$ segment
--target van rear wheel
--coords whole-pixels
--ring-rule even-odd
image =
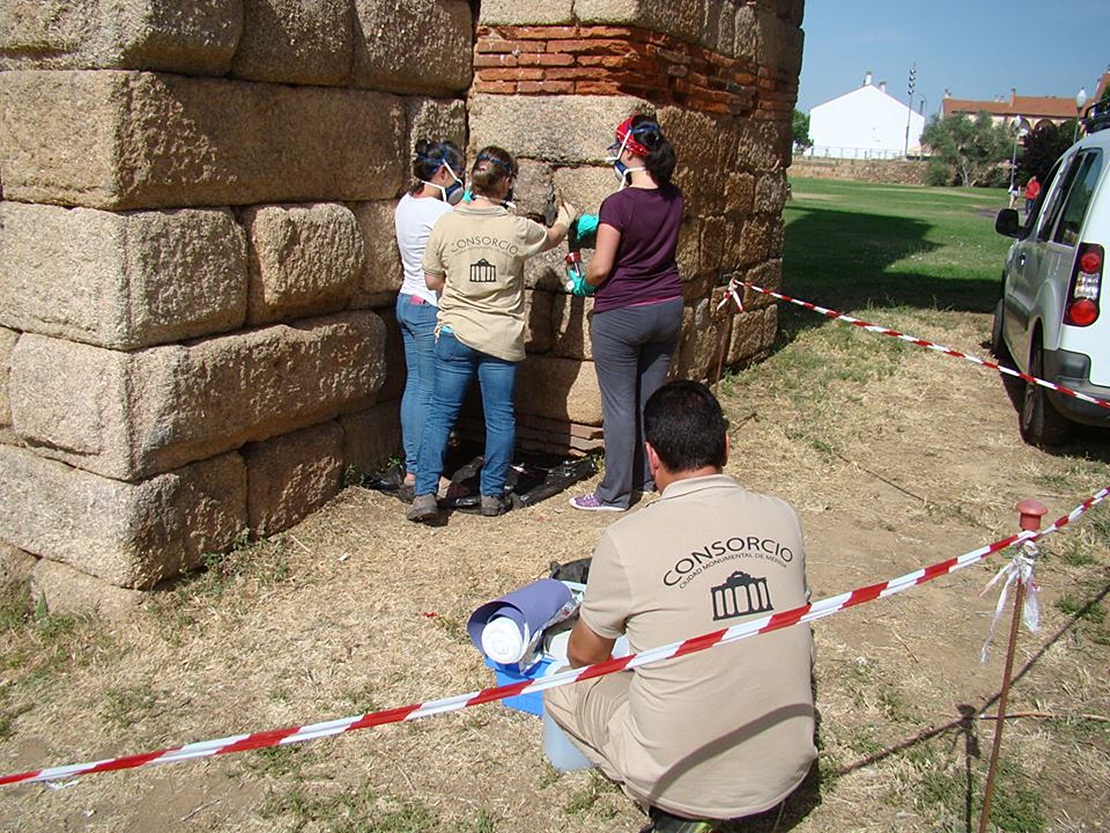
[[[1025,442],[1040,447],[1060,446],[1067,442],[1070,433],[1071,423],[1057,411],[1049,400],[1048,391],[1045,387],[1034,383],[1026,382],[1020,417],[1020,433]],[[1038,344],[1034,349],[1029,374],[1043,379],[1044,358],[1042,348]]]

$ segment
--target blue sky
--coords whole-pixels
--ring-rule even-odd
[[[837,0],[806,0],[804,18],[805,39],[797,108],[805,112],[862,84],[865,73],[871,70],[874,84],[886,80],[888,93],[906,103],[909,67],[916,62],[917,70],[913,109],[918,112],[924,95],[926,117],[937,111],[946,88],[958,99],[992,100],[998,95],[1008,99],[1012,87],[1021,95],[1053,95],[1073,100],[1081,86],[1092,96],[1096,82],[1110,62],[1110,2],[1106,0],[1011,0],[935,0],[928,2]]]

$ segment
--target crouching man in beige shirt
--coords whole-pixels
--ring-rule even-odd
[[[651,813],[652,822],[645,831],[712,831],[715,821],[753,815],[776,807],[800,785],[815,759],[812,678],[813,643],[809,625],[804,624],[545,692],[545,709],[593,765]],[[626,634],[635,653],[803,605],[808,599],[801,528],[794,510],[780,499],[750,492],[722,472],[730,451],[727,425],[718,401],[704,385],[683,381],[667,384],[650,397],[643,416],[646,452],[661,498],[607,528],[595,550],[580,615],[569,640],[568,658],[575,668],[607,660],[618,636]]]

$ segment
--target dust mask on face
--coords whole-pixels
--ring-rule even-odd
[[[452,206],[456,205],[462,201],[465,190],[463,182],[449,164],[445,163],[441,166],[448,171],[454,182],[445,187],[433,182],[422,180],[423,183],[440,190],[442,200]]]

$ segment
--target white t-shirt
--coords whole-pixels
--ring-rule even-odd
[[[407,192],[399,202],[395,212],[395,226],[397,242],[405,276],[399,293],[419,296],[427,302],[438,306],[438,295],[426,286],[422,262],[426,245],[432,228],[440,217],[453,210],[448,203],[433,197],[415,197]]]

